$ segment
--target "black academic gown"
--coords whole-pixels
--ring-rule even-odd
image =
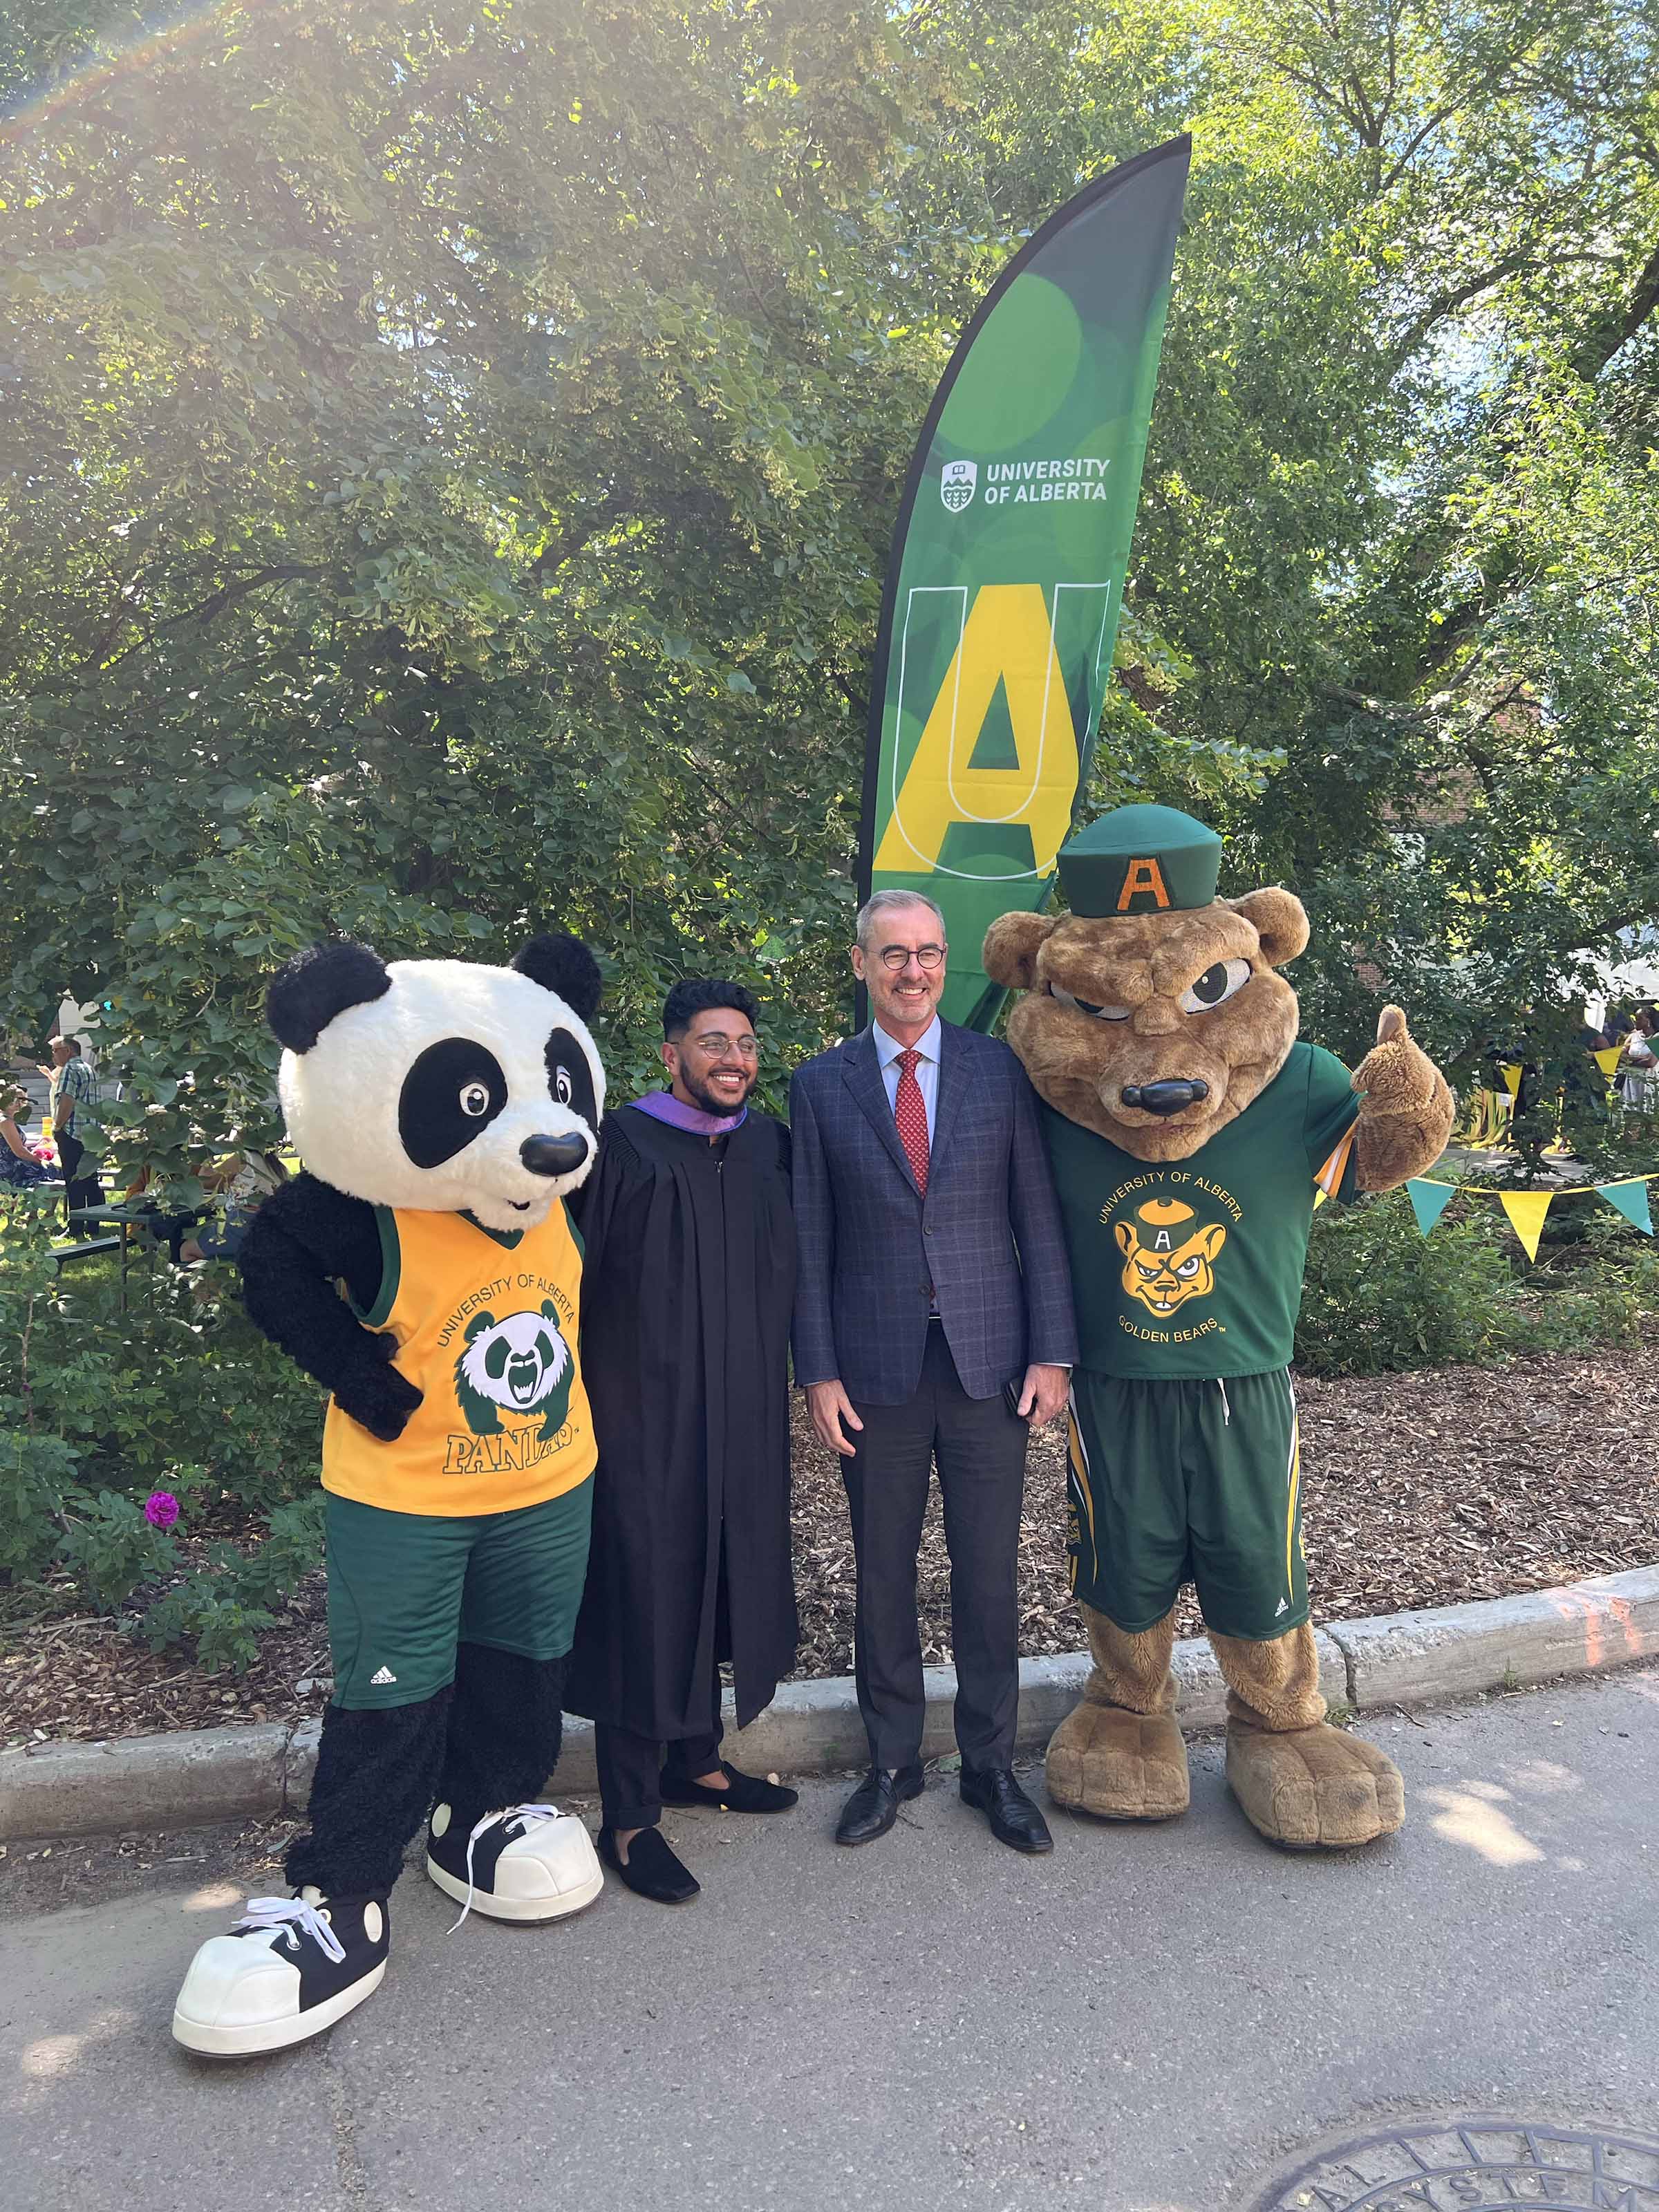
[[[627,1107],[605,1115],[599,1164],[569,1205],[587,1249],[581,1291],[580,1362],[599,1443],[589,1571],[565,1682],[568,1710],[660,1741],[703,1734],[708,1726],[708,1680],[716,1658],[732,1659],[739,1726],[764,1708],[793,1662],[798,1637],[790,1533],[787,1345],[796,1266],[787,1126],[752,1110],[737,1131],[713,1143]]]

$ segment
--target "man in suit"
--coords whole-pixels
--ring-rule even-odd
[[[1062,1231],[1029,1081],[1002,1042],[941,1021],[936,1010],[947,973],[944,917],[930,899],[891,890],[876,893],[860,913],[852,963],[873,1009],[872,1027],[801,1066],[791,1084],[793,1169],[799,1262],[793,1334],[795,1370],[822,1441],[842,1455],[858,1567],[854,1665],[872,1765],[840,1818],[838,1841],[865,1844],[892,1827],[899,1802],[921,1792],[924,1690],[915,1589],[916,1559],[932,1467],[937,1460],[951,1564],[961,1795],[1010,1846],[1030,1852],[1053,1848],[1044,1818],[1012,1773],[1018,1691],[1017,1550],[1028,1425],[1048,1421],[1064,1407],[1076,1334]]]

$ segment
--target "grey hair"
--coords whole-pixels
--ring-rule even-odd
[[[933,899],[920,891],[895,887],[876,890],[859,909],[855,927],[856,940],[860,949],[867,953],[876,918],[881,914],[901,906],[921,905],[933,912],[939,923],[941,944],[948,945],[945,914]]]

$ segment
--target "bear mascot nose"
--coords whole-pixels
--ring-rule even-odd
[[[1207,1097],[1210,1086],[1201,1079],[1164,1079],[1139,1086],[1125,1086],[1120,1093],[1123,1104],[1162,1115],[1170,1115]]]
[[[520,1146],[520,1159],[527,1170],[535,1174],[551,1176],[571,1172],[581,1165],[588,1154],[588,1139],[579,1132],[557,1136],[533,1135],[526,1139]]]

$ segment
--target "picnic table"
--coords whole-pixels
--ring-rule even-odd
[[[151,1200],[111,1201],[70,1210],[66,1217],[70,1225],[88,1229],[111,1224],[118,1235],[57,1249],[58,1261],[99,1250],[118,1249],[118,1300],[120,1311],[126,1310],[130,1238],[131,1231],[143,1228],[159,1211]]]

